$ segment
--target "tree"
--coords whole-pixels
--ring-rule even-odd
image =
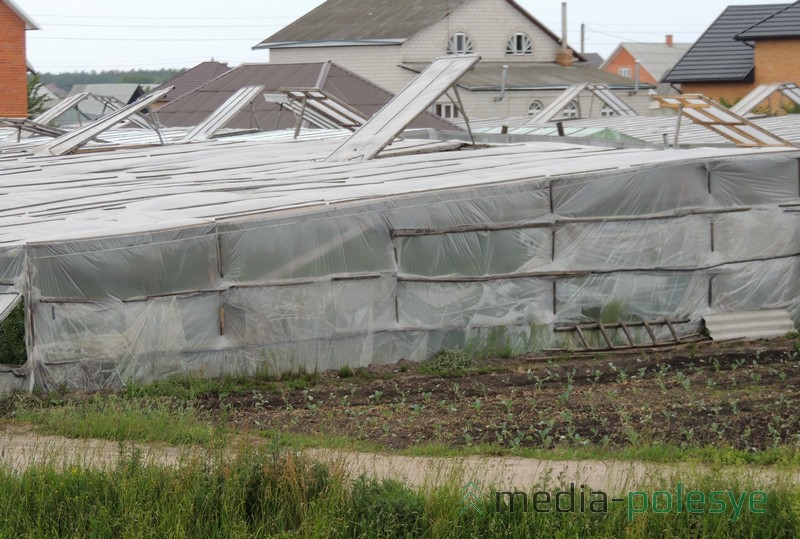
[[[44,110],[46,105],[51,99],[51,97],[41,91],[45,87],[41,82],[39,73],[28,78],[27,85],[28,111],[28,118],[33,118],[41,114]]]

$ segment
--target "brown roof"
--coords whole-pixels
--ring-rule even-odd
[[[185,127],[198,125],[238,90],[246,86],[263,85],[266,93],[277,93],[281,87],[319,87],[370,117],[387,103],[393,96],[390,92],[351,72],[334,63],[322,63],[264,64],[245,64],[231,70],[189,93],[169,103],[157,111],[158,118],[166,127]],[[249,107],[234,117],[225,127],[237,129],[246,129],[257,127],[262,130],[284,129],[294,126],[295,121],[292,113],[274,103],[270,103],[258,98],[253,104],[254,115]],[[452,124],[430,113],[424,113],[410,125],[414,128],[429,128],[441,130],[458,130]]]
[[[164,97],[164,100],[171,101],[196,89],[220,75],[221,75],[231,70],[226,64],[214,61],[207,61],[199,64],[191,68],[169,81],[157,87],[152,91],[156,91],[169,86],[176,87]]]

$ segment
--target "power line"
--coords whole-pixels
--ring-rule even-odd
[[[82,37],[58,37],[36,36],[27,36],[37,40],[71,40],[94,41],[124,41],[147,42],[231,42],[236,41],[257,42],[263,40],[263,36],[252,38],[104,38]]]
[[[284,16],[275,17],[263,16],[250,16],[228,17],[206,16],[208,17],[198,16],[183,16],[177,17],[157,16],[112,16],[68,15],[43,15],[32,15],[35,19],[48,18],[63,18],[67,19],[71,18],[88,19],[109,19],[132,20],[226,20],[252,20],[256,19],[261,20],[293,20],[298,17]]]
[[[87,24],[41,23],[45,26],[50,27],[77,27],[106,28],[131,28],[140,29],[144,28],[151,29],[171,29],[182,28],[189,29],[234,28],[265,28],[265,25],[133,25],[111,24]]]

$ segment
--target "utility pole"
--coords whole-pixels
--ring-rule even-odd
[[[585,49],[584,51],[585,39],[585,23],[581,23],[580,46],[580,53],[584,55]]]

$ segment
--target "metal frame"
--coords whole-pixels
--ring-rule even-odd
[[[294,113],[296,120],[294,138],[298,137],[303,123],[307,122],[320,128],[336,129],[343,128],[354,132],[368,121],[366,115],[348,104],[322,89],[317,87],[285,87],[278,89],[286,95],[286,100],[279,103]]]
[[[242,87],[232,95],[219,107],[185,136],[182,142],[207,140],[214,137],[216,133],[244,108],[248,105],[252,104],[259,94],[263,93],[264,89],[263,85]]]
[[[324,161],[347,161],[371,159],[392,142],[413,120],[432,106],[438,98],[454,87],[459,79],[481,59],[477,56],[447,56],[438,58],[432,63],[347,140],[332,153]],[[461,101],[456,89],[456,100]]]
[[[776,83],[774,84],[763,84],[756,87],[737,103],[728,109],[732,112],[741,116],[745,116],[751,113],[754,108],[771,96],[774,92],[779,91],[796,104],[800,106],[800,88],[794,83]]]
[[[682,117],[686,116],[695,123],[711,130],[740,147],[795,147],[795,145],[745,119],[699,93],[673,96],[652,96],[662,108],[670,108],[678,111],[674,142],[674,146],[678,147]]]
[[[161,90],[154,92],[123,108],[99,119],[83,127],[65,134],[44,145],[37,147],[34,151],[34,155],[50,155],[54,156],[63,155],[73,152],[116,124],[129,119],[133,115],[160,99],[175,87],[170,86]]]

